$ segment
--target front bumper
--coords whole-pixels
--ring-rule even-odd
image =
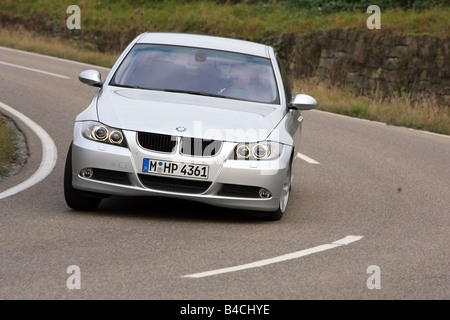
[[[72,152],[72,184],[75,189],[103,194],[127,196],[159,196],[186,199],[216,206],[238,209],[264,211],[274,211],[278,209],[280,195],[291,157],[292,147],[285,146],[279,158],[273,160],[249,161],[229,159],[229,155],[234,151],[236,143],[230,142],[224,142],[219,153],[211,157],[195,157],[183,155],[178,152],[166,153],[151,151],[143,148],[138,144],[136,132],[123,130],[128,144],[128,148],[88,140],[81,135],[81,123],[75,122],[74,137]],[[142,165],[145,158],[156,159],[164,161],[205,165],[209,165],[209,174],[208,179],[204,180],[175,177],[157,174],[142,173]],[[80,176],[81,169],[94,168],[94,175],[89,178]],[[262,199],[258,194],[259,188],[264,188],[270,191],[271,197]]]

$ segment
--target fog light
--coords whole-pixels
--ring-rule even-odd
[[[91,178],[93,176],[94,172],[92,168],[85,168],[80,171],[80,176],[84,178]]]
[[[272,196],[269,190],[265,189],[266,188],[262,188],[259,190],[259,194],[260,198],[270,198]]]

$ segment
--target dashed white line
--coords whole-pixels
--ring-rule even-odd
[[[0,61],[0,65],[1,64],[8,66],[22,69],[39,73],[48,75],[65,79],[70,79],[70,77],[49,72],[37,69],[27,67],[15,64],[9,63],[2,61]]]
[[[347,245],[351,243],[359,240],[363,238],[363,236],[356,236],[350,235],[341,239],[328,244],[321,245],[311,248],[287,254],[272,258],[241,265],[225,268],[208,271],[187,275],[181,276],[188,278],[199,278],[211,276],[226,273],[244,270],[247,269],[259,267],[284,261],[295,259],[315,253],[335,248],[343,245]]]
[[[39,138],[42,144],[42,159],[38,170],[29,178],[23,182],[1,193],[0,194],[0,199],[2,199],[11,196],[27,189],[45,179],[51,172],[56,164],[57,156],[57,149],[55,144],[52,139],[46,131],[32,120],[18,111],[7,105],[1,102],[0,103],[0,108],[8,112],[18,118],[33,131]]]
[[[315,160],[300,153],[298,153],[297,156],[299,158],[307,162],[307,163],[314,164],[321,164]]]

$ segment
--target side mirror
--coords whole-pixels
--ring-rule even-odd
[[[308,95],[304,94],[299,94],[295,96],[294,100],[290,103],[293,108],[300,110],[308,110],[313,109],[317,107],[317,101],[312,97]]]
[[[98,71],[94,70],[85,70],[79,74],[79,80],[83,83],[87,84],[91,86],[100,87],[102,86],[101,75]]]

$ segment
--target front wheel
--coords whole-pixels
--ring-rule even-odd
[[[66,159],[64,175],[64,194],[67,205],[71,208],[75,210],[84,211],[95,210],[99,205],[102,199],[93,195],[89,197],[90,193],[82,192],[72,187],[72,145],[71,143]]]
[[[282,217],[287,207],[289,196],[291,190],[292,180],[292,162],[291,162],[287,171],[283,185],[282,190],[280,197],[278,210],[271,212],[265,216],[263,218],[268,221],[273,221],[280,220]]]

